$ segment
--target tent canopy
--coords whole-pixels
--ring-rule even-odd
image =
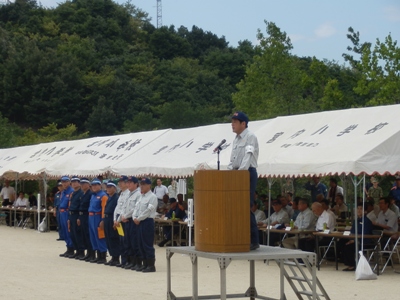
[[[398,118],[400,114],[400,105],[372,107],[333,111],[282,117],[266,120],[249,122],[249,129],[255,133],[258,138],[260,150],[258,165],[258,172],[261,177],[282,177],[342,174],[394,174],[400,171],[400,128]],[[91,176],[108,173],[119,175],[154,175],[166,177],[176,177],[191,176],[197,168],[217,168],[217,155],[212,151],[223,138],[227,140],[220,155],[221,169],[226,169],[229,162],[232,143],[234,136],[230,124],[216,124],[207,126],[175,130],[169,129],[104,137],[98,137],[81,140],[57,142],[5,149],[0,149],[0,176],[15,178],[15,174],[19,174],[20,179],[37,177],[41,174],[45,174],[49,177],[66,175]]]

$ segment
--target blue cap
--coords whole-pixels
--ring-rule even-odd
[[[86,183],[90,184],[90,180],[87,178],[81,178],[80,181],[81,185],[82,183]]]
[[[91,185],[101,185],[101,181],[100,180],[96,178],[97,179],[92,180]]]
[[[151,185],[151,180],[148,178],[142,178],[140,182],[140,184],[147,184]]]
[[[128,181],[128,177],[124,175],[122,175],[119,179],[118,181],[121,182],[122,181],[126,181],[124,182]]]
[[[110,180],[110,181],[107,182],[107,187],[115,187],[116,189],[116,184]]]
[[[173,198],[169,198],[169,203],[172,203],[177,202],[176,198],[171,197]]]
[[[240,112],[235,112],[232,116],[231,118],[234,119],[236,119],[242,122],[246,122],[246,125],[249,121],[249,119],[245,113],[238,111]]]
[[[80,182],[80,178],[76,176],[74,176],[71,178],[71,182],[75,181]]]
[[[67,176],[63,176],[61,179],[61,181],[70,181],[70,178]]]
[[[138,183],[139,182],[138,178],[137,178],[134,176],[129,176],[127,180],[128,181],[135,183]]]

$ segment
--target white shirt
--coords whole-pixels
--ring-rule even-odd
[[[127,198],[125,207],[124,208],[122,215],[127,219],[127,218],[131,218],[136,207],[138,200],[139,199],[141,195],[140,191],[140,187],[138,187],[138,188],[131,192],[128,189],[129,193],[128,198]]]
[[[399,207],[397,205],[393,204],[389,206],[389,210],[390,209],[395,213],[398,218],[400,217]]]
[[[122,214],[125,204],[129,194],[129,190],[127,188],[126,190],[121,192],[117,202],[117,204],[114,211],[113,218],[114,221],[118,221],[120,220],[120,216],[117,219],[117,216]]]
[[[154,189],[154,193],[158,199],[163,199],[163,196],[166,194],[168,194],[168,190],[166,186],[162,185],[158,186],[157,185]]]
[[[9,187],[4,186],[1,191],[0,194],[0,196],[4,199],[2,200],[7,199],[11,199],[9,198],[13,195],[15,195],[15,191],[13,187],[9,186]]]
[[[168,192],[169,198],[176,198],[177,196],[177,185],[175,184],[174,186],[170,185],[168,187]]]
[[[264,221],[266,218],[265,213],[262,211],[258,209],[254,212],[254,213],[256,220],[257,223],[260,222]]]
[[[18,197],[14,203],[13,206],[16,207],[21,207],[26,206],[24,207],[29,207],[29,202],[27,198],[22,198]]]
[[[234,170],[247,170],[251,167],[257,168],[257,163],[259,152],[259,147],[257,137],[246,128],[241,134],[236,136],[233,142],[232,150],[231,155],[230,162],[227,169]]]
[[[336,222],[335,217],[334,215],[325,210],[323,212],[318,218],[315,229],[318,231],[323,230],[323,224],[326,223],[328,229],[333,230],[335,226]]]
[[[298,229],[309,230],[314,230],[315,227],[316,217],[313,213],[309,208],[306,208],[305,210],[299,213],[294,223],[294,224]]]
[[[377,217],[374,210],[373,210],[366,215],[368,219],[369,218],[371,221],[372,222],[376,222],[377,218]]]
[[[279,222],[277,223],[282,224],[289,223],[290,221],[289,217],[286,211],[282,209],[278,212],[274,212],[270,217],[270,218],[263,221],[261,221],[265,224],[268,224],[268,220],[270,219],[270,224],[274,223],[275,222]]]
[[[158,205],[158,200],[155,194],[154,194],[150,191],[145,194],[141,194],[139,198],[133,213],[132,218],[137,220],[142,221],[148,218],[153,218],[154,220],[156,213],[156,209]]]
[[[384,229],[384,231],[398,232],[398,219],[396,215],[392,210],[388,209],[387,210],[385,213],[382,211],[380,211],[376,222],[379,224],[388,226],[391,228],[387,229]]]

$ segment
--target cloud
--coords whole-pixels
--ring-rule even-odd
[[[317,38],[327,38],[333,35],[337,32],[335,28],[329,23],[325,23],[321,25],[316,29],[315,28],[314,32]]]
[[[400,20],[400,7],[396,6],[386,6],[388,7],[384,7],[384,13],[387,20],[394,22],[399,22]]]
[[[295,42],[300,41],[305,39],[307,38],[303,35],[297,34],[289,34],[289,39],[290,37],[291,42]]]

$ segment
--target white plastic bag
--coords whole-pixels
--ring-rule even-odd
[[[364,256],[362,252],[363,251],[359,251],[360,259],[359,259],[355,273],[356,280],[375,280],[377,279],[377,275],[374,273],[373,272],[367,260]]]

